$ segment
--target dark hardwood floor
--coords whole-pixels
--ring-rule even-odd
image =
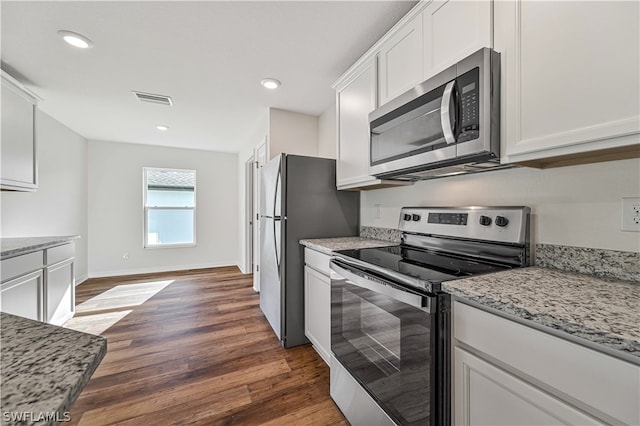
[[[90,425],[129,424],[135,425],[204,424],[330,425],[347,423],[329,396],[329,369],[310,345],[288,349],[281,348],[259,307],[259,295],[253,291],[251,276],[242,275],[235,266],[194,271],[111,278],[91,279],[76,288],[77,314],[66,325],[71,328],[101,334],[109,340],[107,354],[76,402],[71,413],[71,424]]]

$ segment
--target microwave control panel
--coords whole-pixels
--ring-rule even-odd
[[[463,142],[473,140],[478,138],[480,129],[479,112],[480,107],[479,84],[479,68],[474,69],[458,77],[457,81],[460,92],[460,105],[461,109],[460,114],[460,133],[458,138],[458,142]]]

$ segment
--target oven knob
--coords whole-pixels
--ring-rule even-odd
[[[491,224],[492,220],[490,217],[482,215],[479,219],[479,223],[484,226],[488,226]]]
[[[495,224],[499,227],[505,227],[507,226],[509,221],[508,220],[506,217],[500,216],[496,216],[495,220]]]
[[[413,217],[409,214],[404,214],[403,218],[405,222],[406,221],[410,221],[412,218]]]
[[[420,215],[414,214],[412,216],[413,221],[419,221],[420,219]]]

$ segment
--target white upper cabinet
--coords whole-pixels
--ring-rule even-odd
[[[18,81],[2,71],[2,87],[1,152],[1,188],[4,190],[35,191],[37,187],[36,141],[35,128],[35,110],[38,99],[35,95],[22,86]]]
[[[423,31],[422,22],[419,15],[382,44],[378,57],[379,76],[378,83],[380,105],[384,104],[423,81],[423,58],[422,37]]]
[[[389,181],[377,179],[369,175],[370,148],[369,113],[377,107],[377,73],[375,57],[369,57],[364,61],[360,62],[347,73],[334,86],[337,92],[337,155],[336,178],[337,190],[354,190],[369,189],[410,184],[406,182]]]
[[[503,151],[503,161],[542,167],[638,156],[640,140],[640,48],[639,31],[640,3],[635,1],[625,2],[596,1],[592,2],[555,1],[549,2],[526,1],[495,2],[495,30],[494,37],[495,49],[502,54],[501,116]]]
[[[376,108],[376,76],[375,57],[361,66],[342,86],[337,88],[337,138],[338,142],[337,153],[337,174],[336,179],[338,189],[346,189],[364,184],[371,183],[374,179],[369,174],[369,129],[368,114]]]
[[[424,71],[423,80],[428,78],[448,67],[483,47],[492,47],[492,2],[487,0],[469,1],[443,0],[434,0],[427,6],[422,14],[423,27],[423,43]]]

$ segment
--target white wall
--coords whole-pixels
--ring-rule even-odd
[[[93,277],[232,265],[238,264],[238,158],[237,154],[100,141],[88,141],[88,172],[89,274]],[[160,167],[196,170],[196,217],[197,247],[143,249],[143,192],[142,167]],[[123,259],[124,252],[129,254],[129,259]]]
[[[1,237],[53,236],[72,235],[80,235],[80,239],[75,241],[75,272],[77,284],[87,278],[87,170],[86,166],[87,142],[84,138],[38,109],[36,120],[36,132],[38,139],[39,189],[35,192],[10,192],[4,191],[0,193],[1,209]]]
[[[337,158],[336,152],[337,150],[337,139],[336,104],[334,103],[324,112],[323,112],[319,118],[318,143],[318,156],[326,158]]]
[[[268,152],[269,160],[283,153],[311,156],[318,156],[318,117],[274,108],[269,108],[269,115],[268,142],[269,145]]]
[[[534,243],[541,243],[640,252],[640,232],[621,232],[621,197],[640,197],[640,160],[632,159],[542,170],[526,168],[504,170],[418,182],[414,186],[365,191],[361,193],[361,225],[366,226],[397,228],[400,208],[406,206],[512,205],[523,205],[532,207],[532,239]],[[380,205],[380,218],[376,218],[376,205]]]

